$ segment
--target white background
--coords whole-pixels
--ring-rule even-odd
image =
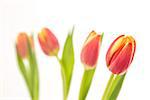
[[[80,61],[80,52],[83,44],[88,34],[93,30],[99,33],[105,32],[100,52],[97,69],[89,92],[86,100],[100,100],[110,75],[111,74],[107,68],[105,62],[105,58],[106,52],[110,44],[118,35],[123,34],[128,34],[132,35],[136,40],[137,44],[137,48],[134,60],[129,69],[121,91],[118,100],[149,100],[150,98],[149,92],[150,88],[150,64],[149,66],[150,58],[149,38],[150,30],[150,8],[148,0],[0,0],[0,100],[30,100],[26,85],[18,69],[14,47],[17,34],[23,31],[30,33],[34,33],[36,50],[37,58],[39,66],[40,78],[40,100],[62,100],[62,84],[60,72],[60,68],[59,64],[54,57],[49,57],[44,54],[39,46],[37,38],[37,34],[42,27],[47,27],[51,29],[54,33],[58,39],[60,44],[60,49],[59,56],[61,56],[62,52],[63,45],[69,30],[71,30],[72,26],[75,25],[74,41],[75,55],[75,61],[74,72],[68,100],[77,100],[82,76],[84,69]]]

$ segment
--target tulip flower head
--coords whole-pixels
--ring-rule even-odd
[[[33,39],[31,35],[31,37],[27,37],[29,36],[25,33],[23,32],[19,34],[17,38],[16,45],[17,51],[19,55],[21,58],[25,58],[29,55],[28,51],[29,45],[27,44],[30,44],[30,45],[33,50],[34,45],[33,47]],[[29,43],[28,42],[29,40]]]
[[[58,54],[59,48],[59,44],[57,39],[53,33],[47,28],[43,28],[39,34],[38,35],[39,42],[42,49],[45,54],[49,56],[56,56]]]
[[[136,44],[134,38],[132,36],[128,36],[122,35],[120,36],[113,42],[108,50],[108,51],[106,55],[106,62],[109,69],[113,74],[118,74],[126,72],[126,71],[131,63],[133,59],[136,47]]]
[[[102,37],[102,36],[97,34],[96,32],[92,31],[87,38],[84,44],[83,48],[81,52],[81,61],[84,65],[86,70],[87,69],[91,69],[95,68],[97,63],[99,52],[99,48],[101,43]]]

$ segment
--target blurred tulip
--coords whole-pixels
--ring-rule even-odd
[[[122,35],[120,36],[113,42],[108,50],[106,57],[106,62],[109,69],[113,74],[118,74],[126,72],[126,71],[131,63],[133,59],[136,47],[136,44],[134,38],[132,36],[128,36]]]
[[[16,45],[18,54],[22,57],[20,58],[25,58],[29,55],[28,50],[28,40],[29,40],[32,50],[34,46],[33,45],[33,41],[32,37],[27,37],[29,36],[25,33],[23,32],[19,34],[17,38]]]
[[[39,34],[38,33],[38,38],[42,49],[45,54],[49,56],[56,56],[58,54],[59,48],[59,44],[57,39],[53,33],[47,28],[43,28]]]
[[[34,43],[32,35],[30,36],[28,36],[25,32],[21,32],[18,36],[16,42],[16,52],[18,65],[21,72],[21,74],[22,74],[27,86],[32,100],[38,100],[39,94],[39,83],[38,68],[37,64],[36,57],[34,49]]]
[[[97,34],[96,32],[92,31],[87,38],[84,44],[83,48],[81,52],[81,61],[84,65],[86,70],[87,69],[91,69],[95,68],[97,63],[99,52],[99,48],[101,43],[102,37],[102,36]]]

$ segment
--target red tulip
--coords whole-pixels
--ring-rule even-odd
[[[118,74],[126,72],[126,71],[131,63],[133,59],[136,47],[136,44],[134,38],[132,36],[128,36],[122,35],[120,36],[113,42],[108,50],[106,57],[106,62],[109,69],[113,74]]]
[[[81,62],[85,65],[85,69],[91,69],[95,68],[97,63],[99,53],[100,43],[101,45],[102,36],[97,34],[96,32],[92,31],[87,38],[87,39],[84,44],[83,48],[81,52]]]
[[[57,39],[53,33],[47,28],[43,28],[39,34],[38,35],[39,42],[44,53],[49,56],[54,56],[58,54],[59,48],[59,44]]]
[[[33,50],[34,45],[33,47],[33,41],[32,37],[27,37],[29,36],[25,33],[23,32],[19,34],[17,38],[16,45],[18,54],[23,58],[26,58],[28,55],[28,49],[29,45],[28,47],[28,40]]]

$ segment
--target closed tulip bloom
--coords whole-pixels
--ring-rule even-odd
[[[28,44],[28,40],[33,50],[33,41],[32,37],[28,37],[28,35],[24,32],[23,32],[19,34],[17,38],[16,45],[17,51],[20,57],[21,55],[22,58],[26,58],[28,55],[28,46],[29,48]]]
[[[109,69],[113,74],[118,74],[126,72],[133,59],[136,47],[136,44],[134,38],[132,36],[128,36],[122,35],[120,36],[113,42],[108,50],[108,51],[106,55],[106,62]]]
[[[57,39],[53,33],[47,28],[43,28],[39,34],[38,35],[39,42],[42,49],[45,54],[49,56],[56,56],[58,54],[59,48],[59,44]]]
[[[102,36],[97,34],[96,32],[92,31],[87,38],[84,44],[83,48],[81,52],[81,61],[84,65],[86,70],[87,69],[91,69],[95,68],[97,63],[99,53],[100,43],[101,45]]]

